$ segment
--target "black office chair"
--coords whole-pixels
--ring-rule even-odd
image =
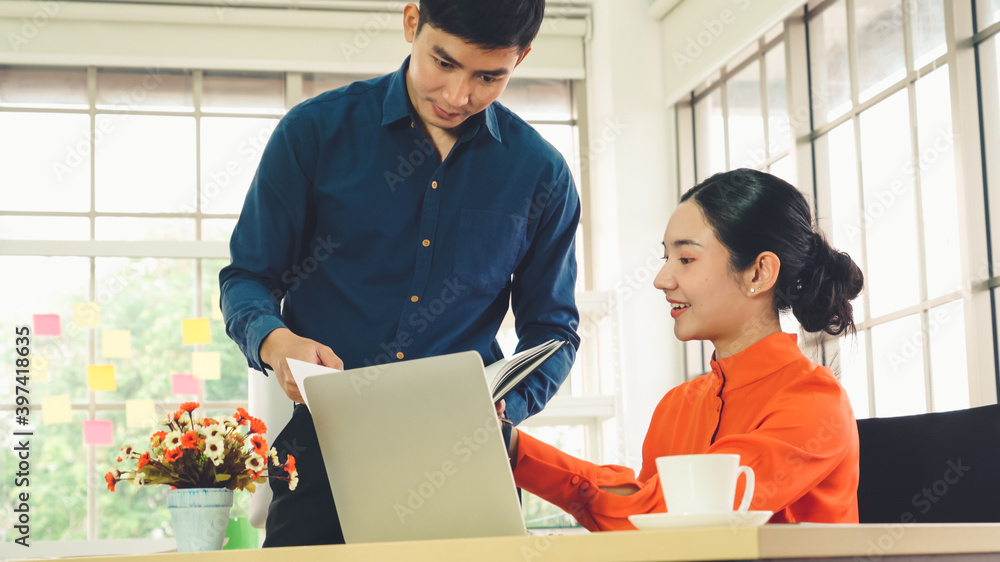
[[[1000,405],[991,405],[964,410],[897,417],[858,420],[860,447],[860,477],[858,496],[861,523],[911,523],[1000,522]]]

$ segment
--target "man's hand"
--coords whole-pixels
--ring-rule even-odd
[[[272,367],[279,383],[287,396],[295,402],[304,403],[304,399],[291,374],[286,358],[291,358],[336,369],[344,369],[343,361],[328,347],[313,340],[301,337],[296,335],[286,328],[278,328],[271,332],[262,343],[260,351],[261,360]]]

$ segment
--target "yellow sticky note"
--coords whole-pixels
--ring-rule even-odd
[[[87,369],[88,389],[92,391],[113,391],[117,389],[114,365],[89,365]]]
[[[70,397],[67,393],[66,395],[44,396],[41,400],[43,420],[43,424],[47,425],[50,424],[68,423],[72,421],[72,417]]]
[[[219,352],[193,352],[193,366],[192,373],[195,379],[206,380],[218,380],[221,376],[221,357]]]
[[[224,319],[220,306],[221,293],[213,293],[211,297],[211,320],[223,321]]]
[[[48,382],[49,361],[47,357],[39,356],[29,355],[29,372],[30,382]]]
[[[105,358],[127,358],[131,356],[131,347],[130,342],[131,334],[129,330],[102,330],[102,356]]]
[[[126,427],[154,427],[156,424],[155,405],[153,400],[126,400],[125,404],[126,416]]]
[[[210,318],[193,318],[191,319],[182,319],[183,345],[205,344],[211,343]]]
[[[96,328],[100,327],[100,305],[96,302],[79,302],[73,304],[73,326],[79,328]]]

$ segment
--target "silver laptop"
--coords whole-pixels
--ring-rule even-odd
[[[526,530],[499,425],[479,354],[473,351],[312,376],[303,381],[346,543],[526,535]]]

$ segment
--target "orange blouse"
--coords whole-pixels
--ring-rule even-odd
[[[661,456],[704,453],[735,453],[755,471],[756,487],[750,509],[775,511],[769,522],[797,522],[858,523],[859,444],[856,422],[846,393],[829,368],[814,364],[799,351],[794,334],[778,333],[765,338],[737,354],[711,363],[713,371],[670,390],[656,407],[643,446],[643,464],[637,479],[630,468],[613,465],[600,466],[575,458],[520,431],[514,478],[518,486],[564,509],[590,531],[635,529],[627,519],[628,515],[666,511],[654,460]],[[621,496],[599,489],[619,485],[635,485],[640,489],[632,495]],[[736,498],[742,498],[744,479],[739,480]]]

